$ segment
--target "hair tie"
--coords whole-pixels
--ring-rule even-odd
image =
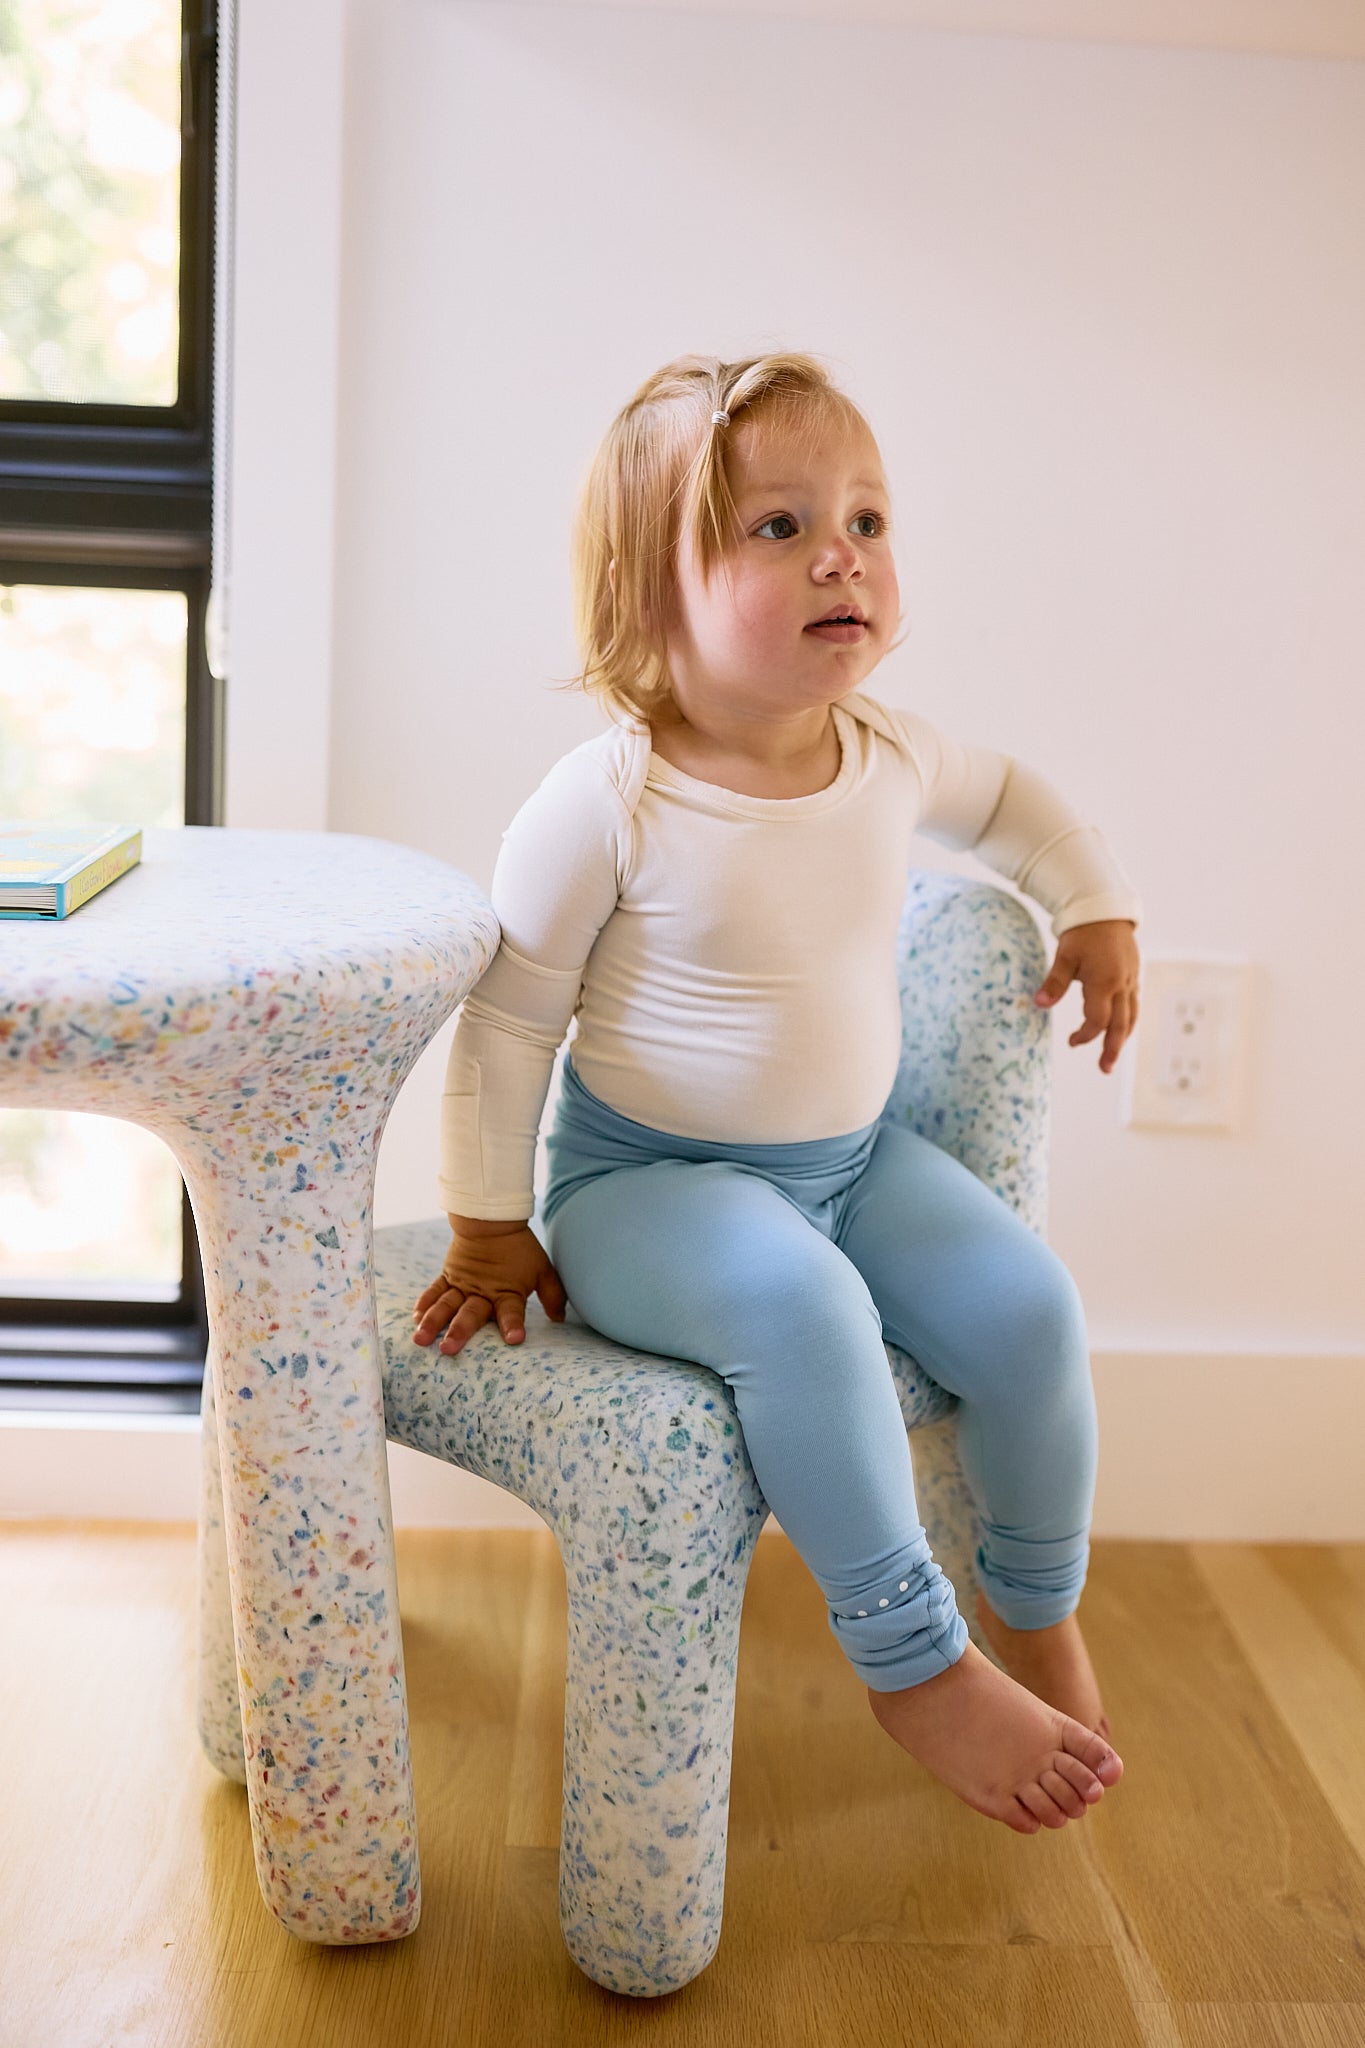
[[[730,416],[727,410],[714,410],[711,416],[711,423],[726,426],[730,425]]]

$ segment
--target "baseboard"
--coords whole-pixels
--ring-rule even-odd
[[[1092,1536],[1150,1540],[1365,1542],[1365,1357],[1358,1354],[1290,1355],[1128,1351],[1092,1355],[1101,1447]],[[63,1414],[0,1412],[0,1517],[30,1519],[195,1520],[198,1500],[198,1418]],[[519,1499],[464,1471],[391,1444],[388,1461],[396,1526],[542,1528],[539,1518]]]
[[[1365,1353],[1321,1354],[1115,1351],[1091,1355],[1100,1430],[1100,1455],[1092,1534],[1139,1539],[1260,1542],[1365,1542]]]

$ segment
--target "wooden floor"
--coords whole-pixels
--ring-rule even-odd
[[[215,1776],[194,1735],[195,1534],[182,1526],[0,1524],[0,1702],[8,1773],[0,1789],[0,2041],[4,2048],[475,2048],[546,2048],[644,2039],[676,2048],[884,2048],[1034,2048],[1365,2048],[1365,1547],[1095,1543],[1081,1614],[1127,1774],[1096,1811],[1060,1831],[1021,1837],[967,1808],[882,1733],[828,1628],[819,1590],[784,1537],[762,1539],[750,1575],[743,1620],[723,1933],[716,1958],[696,1981],[662,2001],[620,1999],[587,1980],[564,1952],[556,1918],[565,1601],[562,1567],[549,1532],[424,1532],[399,1535],[399,1566],[425,1910],[415,1935],[391,1947],[321,1949],[298,1942],[268,1916],[256,1891],[244,1790]]]

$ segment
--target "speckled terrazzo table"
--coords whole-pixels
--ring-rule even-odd
[[[501,935],[490,903],[468,876],[414,850],[354,835],[191,828],[146,830],[142,863],[64,921],[0,921],[0,1103],[99,1112],[152,1129],[174,1152],[189,1190],[202,1249],[212,1337],[209,1384],[222,1437],[220,1517],[206,1523],[206,1544],[228,1542],[233,1644],[224,1646],[233,1740],[219,1763],[248,1784],[257,1873],[268,1907],[296,1935],[331,1944],[401,1938],[418,1923],[420,1891],[390,1509],[372,1256],[375,1153],[394,1096],[423,1049],[491,962]],[[223,1636],[225,1588],[208,1568],[209,1629]],[[222,1749],[221,1716],[200,1711],[207,1746]],[[220,1483],[216,1440],[207,1434],[213,1482]]]

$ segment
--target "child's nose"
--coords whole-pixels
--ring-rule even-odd
[[[817,576],[826,581],[832,572],[844,577],[862,574],[862,562],[857,550],[847,536],[829,542],[821,552],[817,562]]]

